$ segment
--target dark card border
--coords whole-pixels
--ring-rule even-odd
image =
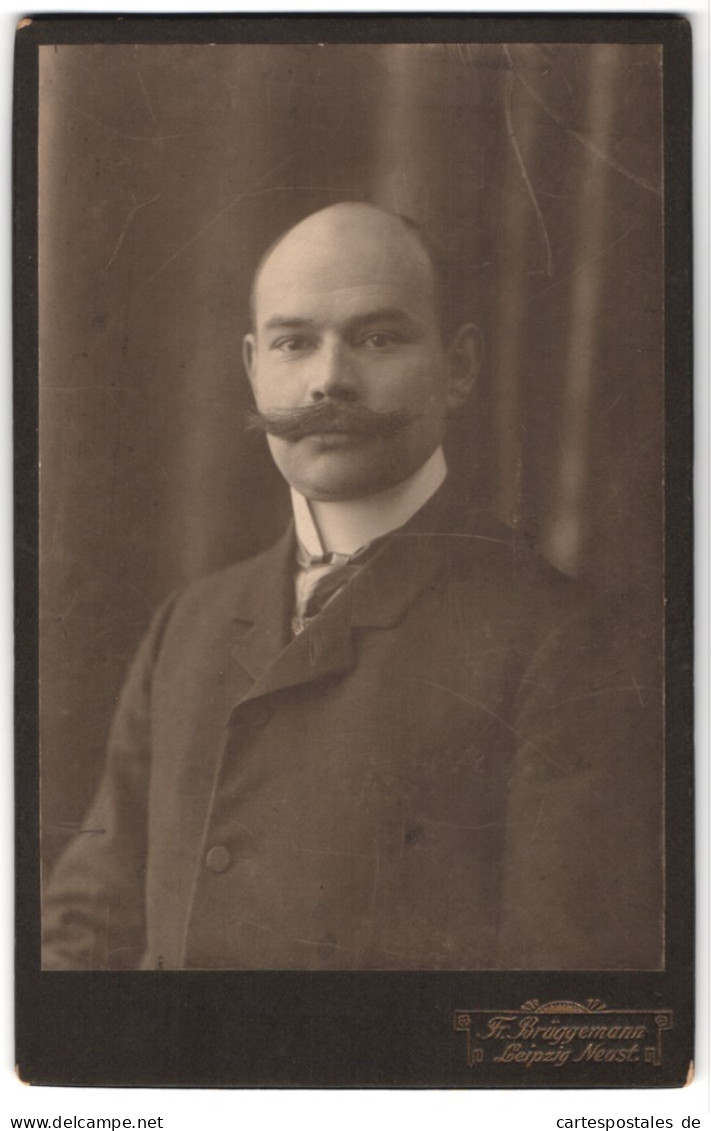
[[[16,1060],[21,1078],[32,1083],[95,1086],[248,1087],[578,1087],[681,1086],[693,1055],[693,678],[691,139],[691,41],[689,24],[682,17],[520,17],[377,14],[360,16],[158,17],[37,17],[17,32],[13,113],[15,545],[17,887]],[[38,48],[51,43],[296,42],[468,42],[591,42],[660,43],[664,44],[666,389],[666,550],[667,964],[664,972],[298,973],[275,972],[183,973],[41,973],[39,953],[38,712],[38,373],[37,186]],[[583,1000],[592,997],[630,1009],[674,1010],[662,1067],[631,1079],[622,1066],[607,1065],[603,1081],[590,1065],[564,1080],[541,1067],[516,1076],[492,1072],[481,1080],[467,1064],[462,1036],[452,1025],[456,1009],[515,1009],[525,1001]]]

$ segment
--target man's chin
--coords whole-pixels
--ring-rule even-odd
[[[315,501],[350,501],[369,496],[393,486],[404,477],[397,473],[380,471],[371,463],[367,466],[344,468],[341,461],[340,466],[333,466],[333,462],[325,458],[319,461],[320,467],[311,467],[307,470],[282,468],[282,473],[290,485],[306,498]]]
[[[277,466],[289,485],[306,498],[316,501],[352,501],[372,495],[395,486],[406,479],[418,465],[408,458],[410,453],[399,453],[400,458],[394,458],[396,453],[391,440],[379,441],[340,432],[307,437],[295,444],[270,438],[270,447]]]

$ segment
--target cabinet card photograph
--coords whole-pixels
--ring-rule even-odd
[[[25,491],[24,520],[40,559],[33,656],[39,671],[37,744],[20,739],[27,803],[40,831],[18,873],[29,928],[19,972],[22,1077],[38,1083],[431,1086],[652,1086],[684,1083],[691,1056],[690,619],[689,437],[688,28],[683,20],[396,19],[37,19],[17,31],[16,295],[36,296],[35,320],[18,333],[18,427],[39,508]],[[64,1053],[36,1036],[50,1014],[75,1018]],[[114,1012],[144,1029],[130,1053],[100,1027]],[[216,1010],[231,1054],[221,1061],[205,1031]],[[86,992],[103,1007],[80,1022],[76,998]]]

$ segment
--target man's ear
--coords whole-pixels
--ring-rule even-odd
[[[249,333],[244,337],[243,344],[243,361],[245,369],[251,385],[254,385],[256,350],[256,339],[254,333]]]
[[[484,355],[484,341],[479,327],[470,322],[460,327],[448,347],[449,374],[448,381],[447,406],[450,411],[460,408],[468,398],[473,388]]]

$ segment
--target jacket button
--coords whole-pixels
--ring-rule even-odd
[[[229,866],[231,858],[228,849],[222,845],[218,845],[211,848],[207,854],[205,862],[208,869],[217,873],[223,872]]]

